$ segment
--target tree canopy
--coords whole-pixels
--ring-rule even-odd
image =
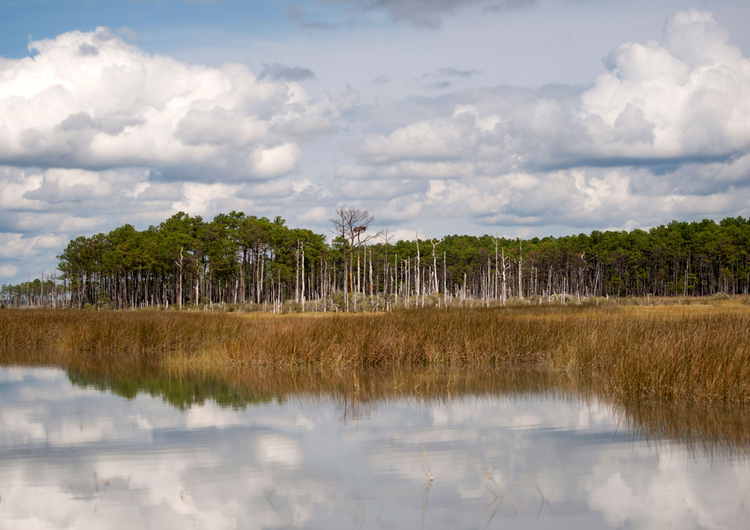
[[[356,226],[333,226],[333,240],[305,228],[289,228],[281,217],[270,219],[232,211],[208,221],[179,212],[160,224],[140,231],[128,224],[106,233],[77,237],[59,254],[59,274],[16,285],[3,285],[1,296],[4,305],[41,304],[125,308],[156,306],[204,307],[216,304],[262,304],[264,308],[277,308],[285,302],[323,301],[323,308],[339,299],[383,297],[384,304],[413,302],[425,297],[498,299],[564,295],[589,296],[699,296],[720,293],[747,294],[750,284],[750,220],[729,217],[721,221],[673,222],[647,230],[593,232],[577,235],[526,239],[461,235],[385,243],[384,237],[367,238]],[[373,220],[361,212],[368,225]]]

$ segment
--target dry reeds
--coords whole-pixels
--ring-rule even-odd
[[[608,382],[611,393],[629,397],[665,399],[696,399],[727,402],[750,401],[750,308],[743,306],[692,306],[658,307],[562,306],[402,311],[395,313],[298,316],[247,316],[227,314],[164,312],[0,311],[0,345],[3,363],[41,363],[72,367],[111,365],[123,369],[150,364],[192,367],[224,366],[341,368],[490,365],[543,367],[558,371],[596,374]]]

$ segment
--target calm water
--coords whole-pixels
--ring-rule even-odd
[[[0,528],[346,528],[584,528],[749,528],[750,522],[750,467],[742,452],[691,450],[667,439],[645,441],[619,424],[621,415],[598,400],[565,399],[544,393],[478,397],[469,395],[429,400],[403,397],[356,404],[334,397],[268,398],[244,405],[223,407],[210,398],[199,404],[173,406],[160,391],[140,392],[121,387],[118,394],[90,386],[57,369],[0,368]]]

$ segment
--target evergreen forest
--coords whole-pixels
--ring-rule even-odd
[[[709,296],[747,294],[750,286],[750,220],[729,217],[721,221],[673,222],[644,231],[594,231],[589,234],[528,239],[454,235],[438,239],[416,234],[411,241],[396,241],[385,231],[374,234],[372,217],[357,208],[338,208],[328,235],[301,228],[290,228],[280,216],[272,220],[236,212],[218,215],[211,221],[180,212],[156,226],[140,231],[127,224],[107,233],[76,237],[59,256],[58,270],[33,281],[2,286],[0,301],[6,307],[42,306],[110,309],[159,308],[219,308],[277,311],[351,311],[448,304],[471,300],[486,303],[505,303],[507,299],[563,300],[567,297]]]

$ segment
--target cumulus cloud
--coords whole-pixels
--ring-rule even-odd
[[[358,93],[349,87],[337,98],[324,93],[312,97],[298,82],[313,77],[311,70],[275,63],[266,65],[258,78],[247,66],[230,63],[214,68],[185,63],[169,57],[149,54],[104,27],[91,32],[70,31],[54,38],[30,42],[31,57],[0,60],[0,229],[0,265],[5,276],[25,277],[28,270],[52,269],[70,237],[110,230],[126,222],[142,228],[160,222],[179,210],[208,217],[234,208],[262,215],[277,215],[293,203],[309,208],[318,205],[319,190],[305,179],[284,178],[297,172],[302,148],[308,141],[339,130],[344,116],[358,101]]]
[[[0,277],[12,277],[16,275],[18,271],[18,267],[11,265],[3,265],[5,266],[0,266]]]
[[[320,203],[320,191],[307,179],[296,181],[285,178],[237,183],[207,182],[163,182],[157,172],[136,168],[119,168],[101,171],[52,168],[44,170],[22,169],[0,165],[0,275],[18,281],[24,280],[29,272],[34,276],[41,270],[52,270],[57,262],[55,258],[65,247],[69,240],[80,235],[108,231],[127,222],[142,229],[152,224],[158,224],[179,210],[211,219],[217,213],[240,209],[258,215],[274,216],[295,206],[311,208]],[[283,145],[278,147],[256,151],[260,170],[268,175],[283,172],[285,161],[297,155],[287,152],[291,147]]]
[[[243,180],[277,175],[257,163],[257,153],[278,148],[289,155],[296,152],[292,147],[308,136],[329,131],[358,98],[351,90],[338,99],[324,94],[315,100],[296,82],[313,74],[307,69],[270,65],[262,79],[256,78],[246,66],[232,63],[216,68],[187,64],[168,57],[148,54],[102,27],[93,32],[72,32],[28,44],[34,56],[21,59],[0,59],[0,112],[4,118],[0,128],[0,165],[93,168],[124,166],[159,168],[165,177],[203,178],[209,173],[222,180]],[[273,165],[275,169],[294,170],[294,159]]]
[[[0,254],[6,258],[15,258],[34,257],[38,256],[45,251],[52,249],[56,249],[66,242],[66,238],[55,235],[41,235],[29,238],[25,238],[22,234],[2,233],[0,236]],[[13,266],[6,266],[6,272],[12,271]]]
[[[368,160],[380,162],[405,158],[449,158],[476,155],[499,164],[533,167],[621,164],[622,158],[643,162],[702,157],[729,157],[745,151],[750,143],[750,60],[742,56],[738,48],[727,43],[726,32],[706,13],[691,10],[677,13],[668,20],[661,43],[625,44],[612,51],[604,61],[609,70],[595,79],[592,86],[574,98],[551,97],[544,91],[524,91],[505,87],[469,94],[465,97],[471,104],[456,104],[450,113],[408,124],[387,134],[372,134],[362,142],[358,154]]]
[[[265,148],[259,147],[253,152],[252,161],[253,167],[256,173],[263,176],[270,177],[278,176],[289,172],[294,168],[299,152],[297,145],[293,143],[287,143],[271,148]]]
[[[183,189],[183,199],[174,203],[172,210],[190,212],[194,215],[205,215],[209,209],[210,204],[217,199],[225,199],[234,193],[239,188],[236,186],[229,186],[221,183],[211,184],[191,183],[184,184]]]
[[[323,222],[327,221],[328,217],[327,213],[326,208],[318,206],[311,209],[297,216],[298,220],[302,222]]]
[[[629,43],[617,47],[604,60],[606,69],[586,90],[552,86],[536,90],[502,87],[409,102],[415,109],[405,118],[399,105],[377,109],[379,115],[391,113],[395,118],[374,117],[370,132],[350,151],[356,161],[341,165],[334,177],[352,182],[367,180],[361,191],[378,190],[391,201],[384,210],[402,218],[405,211],[417,216],[467,216],[483,224],[509,225],[622,226],[632,223],[655,224],[671,219],[746,214],[750,211],[750,167],[747,153],[750,146],[750,63],[728,40],[727,32],[707,13],[693,9],[673,14],[665,24],[661,42]],[[416,181],[429,182],[428,191]],[[445,77],[461,74],[446,72]]]
[[[52,168],[45,170],[28,170],[0,166],[0,206],[3,210],[6,226],[15,215],[32,214],[33,218],[58,212],[63,213],[74,212],[85,215],[100,213],[127,213],[136,199],[148,200],[145,194],[149,187],[157,183],[150,180],[155,175],[152,171],[134,168],[128,168],[100,171]],[[156,206],[152,201],[150,207]]]
[[[501,227],[545,236],[550,226],[586,229],[647,227],[672,220],[750,214],[750,64],[710,14],[691,9],[671,15],[658,42],[624,43],[605,56],[600,74],[584,87],[557,85],[534,89],[503,86],[465,91],[454,90],[456,85],[481,73],[468,68],[446,67],[402,77],[417,82],[445,83],[434,89],[454,87],[451,93],[358,105],[358,93],[349,87],[339,96],[309,94],[300,84],[312,71],[268,62],[256,78],[248,67],[232,63],[214,69],[146,53],[103,28],[89,33],[73,32],[29,44],[36,55],[22,59],[0,59],[0,266],[7,277],[16,267],[18,276],[55,265],[54,257],[72,236],[109,230],[126,222],[145,228],[180,210],[209,218],[217,212],[235,210],[290,219],[324,232],[328,213],[341,204],[368,209],[393,229],[422,225],[436,233],[494,231]],[[468,4],[461,2],[436,3],[439,14]],[[384,2],[371,4],[372,9],[397,9]],[[374,77],[374,84],[388,84],[390,76]]]
[[[593,150],[601,156],[628,156],[653,158],[699,156],[726,156],[746,149],[750,140],[749,108],[746,104],[750,95],[750,61],[741,55],[739,48],[729,45],[726,31],[715,22],[710,14],[691,9],[674,15],[666,22],[662,43],[625,44],[612,51],[605,61],[609,71],[596,79],[594,87],[581,96],[581,112],[591,136],[598,133],[600,141],[591,140]]]

